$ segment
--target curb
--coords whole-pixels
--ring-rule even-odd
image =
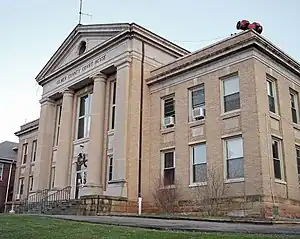
[[[183,226],[184,227],[179,227],[167,226],[167,227],[156,225],[131,224],[112,222],[106,222],[90,220],[71,218],[63,217],[59,217],[59,215],[41,215],[41,216],[68,221],[79,222],[83,223],[98,224],[110,226],[118,226],[132,228],[138,228],[143,229],[154,230],[170,232],[189,232],[202,233],[233,234],[238,234],[259,235],[286,235],[291,236],[300,235],[300,233],[290,232],[270,232],[266,230],[258,232],[254,231],[245,230],[239,231],[224,231],[212,229],[209,230],[201,228],[202,229],[195,228],[191,228]]]
[[[138,215],[110,214],[99,214],[96,216],[108,216],[113,217],[111,216],[122,217],[127,217],[142,218],[153,219],[174,220],[195,221],[211,222],[228,223],[239,223],[254,224],[265,225],[286,224],[300,224],[300,221],[294,221],[274,220],[247,220],[243,219],[227,218],[222,219],[214,218],[201,218],[187,217],[173,216],[175,217],[170,216],[170,217],[166,216],[148,215]]]

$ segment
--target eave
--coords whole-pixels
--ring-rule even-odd
[[[150,77],[146,78],[146,83],[149,85],[159,82],[167,78],[173,77],[175,76],[218,60],[225,57],[245,50],[250,48],[254,48],[259,50],[290,70],[292,72],[300,77],[300,64],[277,47],[269,41],[257,33],[252,30],[249,30],[233,36],[215,44],[209,46],[198,51],[178,59],[166,65],[156,69],[151,72]],[[243,35],[248,37],[234,43],[230,45],[226,45],[226,42],[235,38],[242,38]],[[216,48],[222,44],[225,46],[217,50],[213,50],[213,48]],[[206,51],[208,52],[202,55]]]

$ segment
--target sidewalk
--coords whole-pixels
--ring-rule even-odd
[[[275,234],[296,235],[300,235],[300,224],[275,224],[271,225],[263,224],[238,223],[220,222],[205,221],[185,220],[163,219],[153,218],[122,216],[85,216],[63,215],[41,215],[44,216],[68,220],[113,225],[122,226],[161,230],[187,231],[206,232],[216,232],[239,233],[266,234]]]

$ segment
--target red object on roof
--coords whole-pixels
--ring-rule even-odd
[[[238,21],[236,25],[237,30],[244,30],[244,31],[248,29],[252,29],[259,33],[260,35],[262,32],[263,28],[259,23],[255,22],[251,23],[247,20],[240,20],[242,21]]]

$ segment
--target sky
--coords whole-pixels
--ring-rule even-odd
[[[252,22],[256,21],[263,25],[263,35],[300,63],[300,31],[299,20],[300,0],[254,0],[250,1],[232,0],[225,1],[217,0],[187,0],[183,1],[177,0],[116,0],[112,1],[96,0],[83,0],[83,12],[91,14],[92,16],[83,16],[82,24],[110,23],[123,22],[134,22],[189,50],[194,51],[237,32],[236,25],[238,20],[246,19]],[[36,82],[35,77],[47,62],[64,40],[78,23],[79,0],[0,0],[0,25],[1,29],[0,46],[3,47],[0,54],[0,111],[2,115],[0,119],[0,142],[7,140],[18,142],[18,138],[14,134],[22,124],[39,118],[40,110],[41,88]]]

